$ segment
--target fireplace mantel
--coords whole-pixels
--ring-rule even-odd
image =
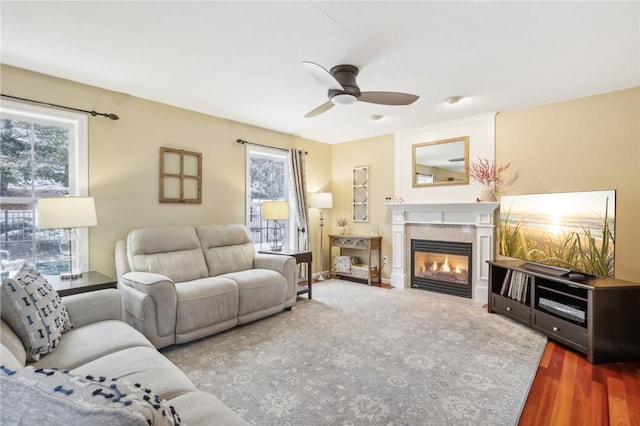
[[[407,232],[407,225],[414,224],[418,225],[460,227],[461,233],[473,226],[476,237],[474,243],[472,297],[474,301],[481,303],[487,303],[488,273],[488,267],[486,260],[493,260],[495,227],[494,212],[500,203],[494,202],[460,203],[451,202],[449,203],[395,203],[386,205],[392,211],[392,264],[391,283],[394,287],[408,288],[410,275],[410,237]]]

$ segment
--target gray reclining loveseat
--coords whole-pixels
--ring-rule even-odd
[[[126,241],[119,241],[116,247],[116,263],[119,287],[124,304],[126,321],[141,332],[158,348],[190,341],[277,313],[294,305],[296,300],[296,265],[293,257],[257,253],[251,242],[246,227],[242,225],[208,225],[204,226],[177,226],[138,229],[130,232]]]

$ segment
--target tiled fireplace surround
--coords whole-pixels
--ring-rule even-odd
[[[388,205],[392,212],[392,264],[391,283],[394,287],[403,288],[410,288],[411,270],[411,239],[468,242],[473,244],[472,298],[475,303],[486,303],[488,295],[488,266],[486,261],[493,259],[495,228],[495,211],[499,204],[492,202],[480,203],[401,203]]]

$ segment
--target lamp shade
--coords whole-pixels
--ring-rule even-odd
[[[88,227],[97,225],[94,197],[70,197],[60,197],[42,198],[38,199],[39,229],[49,229],[72,228]]]
[[[323,192],[317,193],[310,193],[310,207],[313,208],[323,209],[328,208],[332,208],[333,206],[332,197],[332,193],[328,192],[323,193]]]
[[[267,201],[262,203],[262,218],[265,220],[284,220],[289,219],[289,203],[286,201]]]

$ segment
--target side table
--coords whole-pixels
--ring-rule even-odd
[[[360,280],[366,280],[368,285],[372,285],[372,279],[377,277],[377,282],[381,284],[381,240],[382,236],[367,236],[345,235],[329,235],[330,243],[330,252],[333,247],[339,247],[340,251],[340,255],[343,255],[343,250],[347,249],[352,250],[360,250],[366,252],[365,264],[356,266],[365,267],[364,274],[355,274],[353,266],[350,273],[342,273],[336,272],[335,275],[345,278]],[[377,266],[372,265],[372,251],[377,249]]]
[[[264,250],[259,250],[259,253],[291,256],[296,260],[296,264],[303,263],[307,263],[307,287],[301,286],[297,286],[297,295],[308,293],[308,298],[312,299],[312,251],[300,251],[289,249],[284,248],[280,251]]]
[[[112,288],[117,288],[117,280],[95,271],[91,271],[87,272],[84,272],[80,278],[67,280],[61,280],[59,275],[44,275],[47,280],[58,293],[61,297],[76,294],[93,291]]]

